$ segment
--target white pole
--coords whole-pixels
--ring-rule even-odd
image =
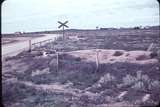
[[[57,51],[57,73],[59,69],[59,53]]]
[[[63,40],[65,38],[64,35],[64,25],[63,28]]]
[[[153,47],[153,43],[151,43],[148,48],[147,51],[151,51],[151,50]]]
[[[29,52],[31,52],[31,40],[29,40]]]
[[[99,65],[99,53],[100,52],[96,51],[96,71],[98,71]]]

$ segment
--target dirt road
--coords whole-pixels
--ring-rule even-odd
[[[28,50],[29,48],[29,39],[28,41],[24,41],[16,43],[3,45],[2,45],[1,49],[2,47],[2,57],[11,56],[13,56],[25,50]],[[54,34],[42,34],[46,36],[42,37],[36,38],[35,39],[31,39],[31,42],[32,44],[35,43],[49,39],[53,39],[51,40],[53,41],[58,37],[62,35]]]

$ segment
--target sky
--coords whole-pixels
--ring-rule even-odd
[[[7,0],[2,3],[2,16],[1,14],[2,22],[2,33],[12,33],[21,31],[22,32],[46,31],[49,30],[58,30],[59,25],[56,21],[62,21],[62,22],[67,20],[70,22],[66,25],[68,25],[70,29],[95,29],[97,25],[99,28],[102,27],[123,27],[146,26],[150,26],[159,25],[159,5],[157,1],[158,0]]]

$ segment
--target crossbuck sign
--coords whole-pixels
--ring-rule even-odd
[[[66,24],[68,23],[68,21],[62,22],[59,21],[57,22],[61,25],[57,27],[60,28],[62,27],[63,29],[63,40],[64,38],[64,27],[69,28]]]

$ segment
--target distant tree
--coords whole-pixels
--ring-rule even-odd
[[[100,28],[100,30],[108,30],[108,28]]]
[[[99,29],[98,25],[97,27],[96,25],[96,29]]]
[[[132,29],[139,29],[141,28],[137,26]]]

